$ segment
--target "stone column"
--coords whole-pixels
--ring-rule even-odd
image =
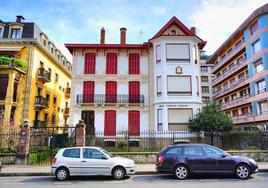
[[[7,89],[5,101],[4,122],[8,124],[9,127],[10,117],[13,101],[14,84],[14,81],[15,75],[12,71],[12,73],[9,73],[9,76]]]
[[[20,127],[21,128],[20,133],[20,138],[18,152],[16,158],[16,164],[25,165],[27,164],[27,160],[29,155],[29,151],[30,133],[30,127],[29,122],[26,118]]]
[[[75,142],[76,147],[81,147],[85,146],[85,129],[86,125],[82,119],[81,119],[77,125],[76,123],[75,134]]]

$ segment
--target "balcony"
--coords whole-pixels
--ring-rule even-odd
[[[214,72],[229,60],[236,54],[245,47],[245,42],[244,40],[242,41],[227,54],[221,59],[220,59],[218,63],[213,66],[212,71],[213,72]]]
[[[214,98],[217,97],[222,96],[220,95],[226,94],[226,93],[238,88],[246,84],[248,80],[248,74],[247,76],[241,77],[241,78],[226,86],[224,88],[213,92],[213,96]]]
[[[234,124],[251,123],[266,121],[268,120],[268,111],[265,111],[261,113],[254,116],[254,115],[250,113],[243,115],[236,116],[232,117],[233,122]]]
[[[67,87],[69,88],[66,88],[65,93],[65,97],[68,98],[70,97],[71,92],[71,88]]]
[[[69,107],[66,107],[64,111],[64,115],[65,117],[69,117],[69,113],[70,109]]]
[[[254,120],[254,118],[251,114],[251,113],[242,115],[237,116],[233,116],[232,119],[234,124],[246,123],[253,122]]]
[[[242,105],[249,102],[249,101],[245,99],[247,99],[251,96],[249,95],[246,95],[242,96],[238,98],[232,100],[221,104],[221,110],[223,110],[235,107],[235,106]]]
[[[124,105],[123,104],[139,105],[144,104],[144,95],[131,95],[123,94],[115,95],[97,94],[93,95],[89,94],[78,94],[76,100],[77,104],[85,105],[86,104],[120,104]]]
[[[46,70],[43,68],[39,68],[38,71],[38,79],[44,82],[50,82],[51,81],[50,77],[51,78],[50,72]]]
[[[41,96],[36,96],[35,99],[35,105],[34,103],[35,107],[35,108],[42,109],[47,109],[48,107],[48,103],[47,99]]]
[[[42,128],[46,127],[47,123],[48,122],[38,120],[34,120],[33,125],[34,128]]]
[[[245,64],[243,63],[247,60],[245,59],[243,59],[243,60],[235,64],[232,68],[228,70],[224,73],[218,77],[217,77],[213,80],[212,81],[212,85],[215,85],[227,78],[231,75],[239,70],[247,64]]]

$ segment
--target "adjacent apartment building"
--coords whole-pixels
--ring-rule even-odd
[[[1,124],[7,124],[15,126],[19,126],[27,118],[32,126],[36,127],[53,126],[63,126],[68,123],[69,115],[69,101],[70,95],[71,73],[72,65],[48,37],[34,22],[25,22],[23,16],[18,16],[15,22],[6,22],[0,21],[0,83],[1,87],[0,98],[0,116]]]
[[[245,130],[249,130],[256,127],[264,129],[268,129],[268,94],[267,90],[268,82],[268,4],[267,4],[255,10],[235,31],[215,52],[209,59],[207,63],[209,64],[213,64],[212,72],[215,76],[215,78],[212,82],[213,90],[214,88],[213,98],[221,103],[221,109],[232,117],[234,124]]]
[[[86,131],[88,135],[93,132],[102,131],[106,135],[115,135],[116,131],[128,131],[133,135],[139,135],[141,131],[152,130],[164,131],[165,130],[186,130],[188,122],[202,108],[202,104],[200,78],[200,64],[199,53],[206,43],[196,35],[195,28],[189,29],[174,16],[169,22],[162,27],[152,38],[142,44],[126,44],[127,28],[120,28],[120,44],[109,44],[105,43],[105,28],[100,29],[100,44],[65,44],[73,56],[72,80],[70,124],[76,124],[81,118],[84,119],[87,126]]]
[[[208,61],[209,57],[210,56],[206,55],[205,51],[201,51],[200,54],[200,67],[201,85],[201,94],[202,98],[203,106],[206,106],[211,103],[213,99],[212,98],[212,84],[211,84],[213,79],[213,75],[211,72],[213,65],[214,64],[207,64],[207,59]]]

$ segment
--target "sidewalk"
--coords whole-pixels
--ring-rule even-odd
[[[50,166],[43,166],[25,165],[3,165],[0,174],[0,176],[48,176],[52,175],[50,171]],[[154,174],[158,173],[155,171],[155,165],[153,164],[136,164],[136,174],[139,175],[150,174]],[[268,162],[259,162],[258,164],[260,173],[261,172],[268,172]]]

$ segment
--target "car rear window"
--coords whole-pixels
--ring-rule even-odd
[[[80,158],[80,149],[78,148],[74,148],[76,149],[66,149],[63,153],[63,157],[74,158]]]
[[[170,148],[167,152],[166,150],[166,154],[175,155],[181,155],[182,153],[182,147],[172,147],[174,148]]]

